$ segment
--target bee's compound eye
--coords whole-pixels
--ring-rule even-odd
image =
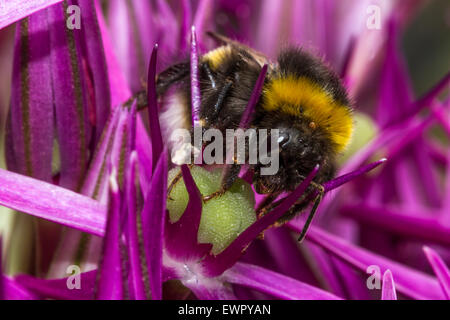
[[[286,146],[290,141],[290,137],[289,133],[284,131],[279,133],[279,136],[277,141],[280,147],[282,148]]]

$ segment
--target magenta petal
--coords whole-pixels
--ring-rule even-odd
[[[174,223],[171,223],[169,217],[166,218],[165,235],[165,245],[169,255],[181,261],[192,261],[198,260],[207,254],[211,250],[212,246],[211,244],[198,244],[198,230],[201,218],[202,208],[202,197],[200,192],[197,187],[189,169],[186,164],[181,166],[183,178],[189,197],[189,201],[184,213],[178,221]]]
[[[305,191],[312,180],[319,170],[319,166],[316,166],[302,183],[292,192],[273,210],[255,222],[238,236],[226,249],[216,256],[212,255],[208,255],[202,262],[204,269],[204,273],[209,276],[218,276],[233,265],[239,258],[245,249],[258,235],[277,221],[300,197]]]
[[[383,277],[382,294],[381,299],[384,300],[397,300],[397,297],[395,287],[395,283],[391,272],[389,269],[384,272]]]
[[[145,79],[145,73],[147,69],[147,58],[157,37],[157,29],[154,22],[155,16],[149,1],[133,1],[115,0],[109,1],[108,14],[108,22],[111,33],[114,37],[112,38],[117,56],[125,76],[133,92],[137,92],[142,90],[142,80]]]
[[[186,52],[187,45],[189,37],[189,33],[190,27],[192,23],[192,8],[191,1],[189,0],[181,0],[182,12],[182,19],[180,28],[179,45],[181,54],[182,53]]]
[[[261,267],[254,265],[238,262],[231,268],[223,273],[222,278],[228,282],[245,286],[271,295],[272,296],[283,299],[300,300],[339,300],[340,298],[330,293],[315,287]]]
[[[150,129],[150,134],[152,146],[152,171],[156,170],[156,165],[160,157],[161,153],[163,149],[163,144],[158,114],[158,109],[156,89],[156,68],[158,45],[155,45],[153,49],[149,65],[148,76],[148,98],[149,108],[148,106]]]
[[[412,100],[411,88],[408,82],[408,77],[406,73],[406,68],[398,53],[397,47],[398,33],[397,27],[394,21],[390,21],[389,28],[389,34],[384,65],[382,70],[380,94],[377,111],[377,122],[383,127],[400,120],[405,113],[407,113]]]
[[[351,300],[370,300],[371,297],[368,291],[367,286],[364,280],[360,273],[356,271],[350,266],[341,260],[334,256],[330,255],[330,261],[333,265],[333,270],[338,276],[347,293],[346,297]]]
[[[154,172],[151,183],[147,192],[143,209],[141,214],[142,218],[142,235],[146,254],[152,299],[157,300],[162,299],[162,260],[164,232],[164,221],[166,212],[167,190],[168,158],[167,151],[163,150]]]
[[[326,192],[330,191],[354,179],[359,176],[372,170],[387,160],[388,159],[384,158],[377,161],[364,166],[356,170],[333,179],[323,184],[325,191]]]
[[[415,115],[417,113],[422,109],[427,106],[431,104],[434,99],[447,87],[450,82],[450,72],[448,72],[437,84],[422,97],[413,104],[411,112],[407,116]]]
[[[216,283],[210,284],[211,283],[204,284],[200,282],[196,283],[185,283],[185,286],[189,288],[195,295],[197,299],[202,300],[237,300],[237,299],[233,292],[232,288],[225,284],[217,281]]]
[[[83,19],[82,20],[83,24],[82,28],[85,37],[86,53],[87,60],[93,80],[93,86],[95,94],[95,110],[97,137],[98,140],[104,127],[111,109],[111,103],[110,88],[107,65],[103,43],[94,1],[88,0],[77,0],[81,10]]]
[[[209,16],[211,14],[212,8],[214,2],[210,0],[199,0],[198,3],[194,19],[193,25],[197,28],[200,40],[202,39],[203,35],[207,30],[205,30],[205,26],[206,20]]]
[[[374,207],[367,204],[359,204],[361,205],[346,206],[341,209],[343,213],[365,224],[385,230],[393,232],[416,239],[424,239],[430,241],[437,242],[446,245],[450,245],[450,228],[444,223],[429,215],[427,217],[427,212],[418,212],[411,211],[406,214],[399,210],[391,209],[387,207]]]
[[[83,186],[81,192],[83,194],[91,197],[95,199],[107,199],[103,196],[104,190],[107,190],[107,164],[108,154],[109,156],[114,139],[114,134],[117,128],[117,124],[122,113],[120,107],[114,109],[110,115],[101,137],[97,145],[88,170],[85,176]]]
[[[2,13],[0,17],[0,29],[1,29],[25,17],[54,4],[63,1],[61,0],[9,0],[7,1],[3,1],[2,6]]]
[[[198,49],[196,37],[195,27],[193,26],[191,30],[191,41],[190,64],[191,91],[191,114],[192,118],[191,121],[193,127],[199,126],[200,120],[201,96],[200,91],[199,75],[198,64],[199,60],[198,53]]]
[[[310,229],[307,235],[307,239],[320,246],[342,260],[365,273],[367,268],[372,265],[378,266],[382,273],[389,268],[396,276],[396,286],[398,291],[414,299],[442,299],[443,297],[440,291],[438,282],[433,278],[426,274],[376,254],[370,252],[332,235],[325,231],[313,226]],[[297,232],[301,232],[301,227],[297,227],[290,223],[287,225]]]
[[[94,299],[94,292],[98,273],[96,269],[91,271],[81,273],[79,278],[81,287],[79,290],[75,288],[71,289],[68,288],[68,283],[74,284],[76,280],[72,276],[59,279],[43,279],[37,278],[27,275],[20,275],[15,278],[14,281],[6,277],[5,280],[8,286],[14,289],[16,298],[19,294],[24,298],[18,297],[18,299],[36,299],[35,295],[42,296],[43,298],[73,300],[89,300]],[[175,278],[174,274],[168,269],[163,269],[163,282]]]
[[[87,75],[83,62],[81,43],[84,41],[79,30],[69,30],[66,26],[66,14],[67,3],[53,6],[48,9],[51,45],[52,76],[54,92],[54,102],[56,121],[56,129],[59,145],[61,163],[59,184],[63,187],[79,192],[87,168],[88,154],[88,146],[90,138],[90,125],[88,121],[88,102],[86,82]]]
[[[281,15],[283,9],[283,5],[282,1],[265,1],[261,3],[261,9],[260,17],[258,22],[257,31],[258,29],[257,38],[257,48],[266,54],[267,56],[272,57],[276,54],[277,44],[281,35],[280,25]],[[295,20],[301,19],[298,16]]]
[[[121,202],[118,184],[116,177],[115,169],[113,169],[113,173],[110,178],[110,188],[108,212],[105,234],[103,241],[102,259],[101,262],[99,280],[96,297],[100,300],[121,300],[123,296],[122,269],[121,265],[120,242],[121,233],[120,226],[120,216]]]
[[[100,30],[108,69],[108,73],[110,85],[111,104],[113,107],[118,105],[124,102],[130,97],[131,93],[126,81],[125,77],[118,63],[117,58],[113,49],[111,38],[108,32],[107,28],[106,23],[102,14],[101,6],[99,1],[95,1],[96,8],[98,21]]]
[[[75,279],[71,280],[70,278],[54,279],[49,280],[37,278],[27,275],[20,275],[15,278],[18,284],[19,284],[28,290],[45,298],[64,300],[92,300],[94,296],[95,285],[97,277],[97,270],[86,272],[79,274],[79,282],[81,287],[78,290],[77,288],[69,289],[68,285],[69,283],[73,285],[76,280]]]
[[[252,92],[252,94],[245,110],[242,116],[240,121],[239,128],[247,128],[250,122],[255,107],[260,97],[267,71],[269,65],[265,64],[262,68],[259,75]]]
[[[52,80],[50,70],[51,63],[49,54],[50,50],[50,41],[48,29],[48,19],[46,10],[42,10],[23,20],[16,27],[16,40],[14,54],[13,73],[11,98],[10,121],[9,127],[12,146],[8,147],[14,151],[14,164],[7,164],[16,171],[41,180],[50,181],[52,173],[51,169],[54,132],[53,123],[53,101]]]
[[[0,300],[5,300],[5,283],[3,273],[3,242],[1,236],[0,239]]]
[[[442,259],[437,252],[430,248],[425,246],[423,249],[429,262],[433,269],[433,270],[437,277],[441,286],[443,292],[447,300],[450,300],[450,271]]]
[[[130,294],[131,298],[137,300],[142,300],[146,299],[145,287],[143,281],[143,273],[140,256],[141,258],[140,244],[138,234],[137,199],[137,194],[135,180],[137,161],[137,154],[134,150],[130,156],[129,167],[127,171],[127,174],[125,186],[127,221],[125,236],[127,241],[130,270],[129,269]]]
[[[15,280],[3,275],[1,275],[4,288],[4,298],[7,300],[36,300],[40,298],[30,290],[23,285],[24,284],[19,283]]]
[[[90,198],[60,187],[28,177],[0,169],[0,205],[35,216],[99,236],[103,236],[104,230],[106,208],[98,202]]]
[[[158,41],[161,45],[161,51],[166,53],[170,55],[174,55],[179,54],[177,46],[177,41],[179,33],[179,28],[177,20],[168,2],[164,0],[156,0],[156,5],[158,13]]]

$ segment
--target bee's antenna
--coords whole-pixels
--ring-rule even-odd
[[[318,188],[319,193],[315,198],[313,206],[305,223],[302,230],[298,240],[301,243],[304,239],[311,223],[313,219],[319,205],[322,199],[324,194],[324,190],[322,186],[319,186],[322,188]]]

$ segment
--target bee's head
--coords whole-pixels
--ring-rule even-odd
[[[298,118],[293,121],[293,119],[285,120],[276,123],[272,123],[273,129],[277,129],[277,135],[273,130],[271,135],[275,134],[276,138],[270,141],[276,141],[278,147],[271,147],[269,157],[278,156],[279,167],[277,173],[270,175],[264,175],[262,171],[264,164],[258,163],[255,168],[254,182],[255,188],[258,193],[270,193],[287,190],[293,190],[313,169],[318,163],[322,167],[319,174],[316,177],[315,181],[321,183],[324,178],[328,178],[332,175],[331,168],[334,162],[334,152],[329,137],[314,122],[306,120],[300,122]]]

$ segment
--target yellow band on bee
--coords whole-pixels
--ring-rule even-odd
[[[204,61],[208,61],[209,65],[212,70],[216,70],[219,66],[232,51],[232,50],[231,46],[226,45],[217,48],[211,51],[210,51],[203,56]]]
[[[264,99],[263,108],[268,111],[279,111],[301,118],[305,117],[314,122],[316,126],[326,131],[335,146],[335,152],[342,152],[350,140],[353,128],[353,124],[350,107],[336,102],[331,95],[317,84],[305,77],[286,76],[288,77],[276,78],[264,87]]]

